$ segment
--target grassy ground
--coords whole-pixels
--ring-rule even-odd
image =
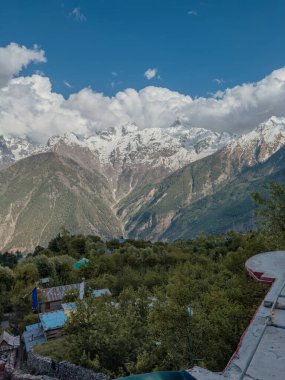
[[[68,353],[66,337],[63,337],[58,339],[47,342],[34,347],[34,351],[39,354],[43,356],[51,357],[52,358],[60,361],[65,360],[69,360]]]

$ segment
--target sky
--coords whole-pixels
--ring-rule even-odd
[[[169,126],[177,116],[187,120],[194,126],[239,133],[249,130],[272,115],[285,116],[285,0],[63,0],[0,0],[0,134],[26,134],[40,140],[51,134],[72,131],[88,135],[95,130],[134,120],[140,127]]]

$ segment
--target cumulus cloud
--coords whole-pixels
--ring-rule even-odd
[[[199,13],[195,10],[190,10],[186,13],[189,15],[197,16],[198,14]]]
[[[26,67],[29,63],[34,62],[46,62],[45,54],[44,51],[39,49],[37,45],[34,45],[33,49],[29,49],[24,46],[21,46],[15,43],[11,43],[5,47],[0,47],[0,88],[7,84],[12,77],[18,75],[21,70]]]
[[[113,97],[106,97],[89,89],[84,89],[77,93],[70,96],[65,105],[68,109],[76,110],[85,118],[96,122],[96,128],[102,128],[131,121],[136,122],[141,128],[154,127],[168,127],[178,116],[188,121],[191,126],[202,127],[218,131],[225,131],[239,133],[248,131],[273,115],[280,116],[285,116],[285,67],[273,72],[257,83],[247,83],[220,91],[209,97],[192,98],[165,88],[150,86],[139,91],[129,89],[119,92]]]
[[[9,135],[28,136],[36,141],[44,142],[52,135],[60,134],[66,131],[73,131],[81,134],[85,134],[92,129],[92,124],[82,117],[78,111],[69,109],[65,107],[65,100],[63,96],[52,92],[51,84],[48,78],[37,75],[33,75],[30,77],[23,77],[12,79],[7,87],[0,90],[0,134]]]
[[[145,71],[144,76],[149,80],[150,80],[156,77],[158,72],[158,69],[156,68],[149,68],[149,69]]]
[[[208,97],[194,98],[162,87],[148,86],[138,91],[129,87],[112,97],[94,91],[90,88],[85,88],[78,92],[72,94],[66,99],[61,95],[53,92],[49,78],[38,75],[10,79],[6,86],[0,88],[0,134],[26,135],[37,141],[45,142],[51,135],[72,132],[82,135],[89,135],[98,130],[134,121],[140,128],[159,127],[169,127],[177,117],[188,122],[190,126],[207,128],[216,131],[226,131],[240,134],[250,130],[273,115],[280,116],[285,116],[285,67],[273,72],[258,82],[252,83],[247,83],[220,91]]]
[[[71,11],[69,15],[75,19],[75,20],[79,22],[83,22],[86,21],[86,17],[82,12],[80,8],[81,7],[77,7],[75,8]]]

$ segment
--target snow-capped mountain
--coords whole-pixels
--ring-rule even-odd
[[[13,248],[30,249],[36,245],[47,243],[63,225],[73,233],[90,233],[108,237],[123,235],[153,240],[187,238],[199,233],[210,231],[221,232],[233,227],[233,223],[241,228],[247,224],[252,215],[251,191],[258,190],[268,181],[283,178],[285,155],[285,118],[272,117],[252,131],[239,137],[198,128],[192,128],[178,120],[172,125],[163,129],[158,128],[140,129],[134,123],[98,132],[92,136],[82,137],[71,133],[60,136],[52,136],[46,145],[33,144],[28,138],[0,137],[0,160],[5,169],[0,172],[0,250]]]
[[[121,198],[125,192],[129,192],[142,181],[148,181],[160,179],[189,163],[210,155],[234,139],[227,133],[219,133],[200,128],[193,128],[183,124],[178,118],[169,128],[151,128],[141,129],[133,123],[96,132],[93,136],[83,137],[77,136],[73,133],[67,133],[62,136],[52,136],[45,145],[34,145],[29,138],[2,137],[0,145],[0,166],[6,167],[23,158],[36,154],[51,151],[76,159],[82,159],[82,154],[89,152],[88,165],[93,161],[91,165],[108,178],[114,190],[115,198]]]
[[[267,121],[259,125],[256,129],[238,138],[225,132],[220,133],[205,129],[192,127],[177,119],[171,126],[164,128],[149,128],[141,129],[133,123],[96,132],[93,136],[82,137],[72,133],[66,133],[61,136],[52,136],[45,145],[34,144],[31,139],[24,137],[0,136],[0,168],[6,167],[19,160],[35,154],[51,151],[55,151],[63,155],[67,155],[73,158],[80,155],[79,151],[90,152],[96,168],[112,182],[114,188],[122,175],[130,175],[133,182],[136,175],[129,171],[138,171],[145,176],[145,169],[159,170],[162,177],[190,163],[210,155],[224,147],[233,152],[238,162],[246,160],[249,166],[264,161],[285,144],[285,118],[278,118],[273,116]],[[133,183],[130,187],[135,187]],[[72,150],[76,151],[71,154]]]
[[[6,167],[14,163],[19,160],[40,152],[48,151],[48,147],[36,144],[32,140],[27,137],[4,136],[0,136],[0,168]]]
[[[226,149],[232,152],[237,157],[240,162],[246,161],[249,167],[259,162],[264,162],[273,154],[281,148],[285,143],[285,118],[278,118],[274,116],[260,125],[252,131],[243,135],[228,145]]]
[[[259,191],[260,184],[264,186],[266,182],[266,177],[278,178],[280,173],[284,174],[285,144],[285,118],[272,117],[249,133],[241,136],[213,154],[202,159],[191,163],[167,177],[157,184],[140,193],[136,197],[128,196],[121,201],[118,207],[118,214],[125,222],[125,230],[129,236],[155,240],[164,239],[175,239],[189,236],[193,236],[193,231],[200,232],[199,228],[218,231],[220,225],[220,231],[230,227],[229,222],[237,221],[241,224],[247,224],[247,218],[252,217],[252,209],[253,205],[250,194],[253,189]],[[193,217],[194,223],[190,224]]]
[[[86,138],[80,138],[72,133],[68,133],[61,136],[55,136],[50,139],[47,144],[50,148],[63,141],[67,145],[78,145],[98,154],[100,161],[102,165],[113,163],[117,160],[123,165],[128,164],[133,165],[145,163],[146,164],[150,163],[155,167],[163,164],[173,170],[177,169],[186,164],[211,154],[234,139],[227,133],[219,133],[200,128],[189,128],[177,120],[173,125],[167,128],[153,128],[139,129],[137,125],[132,123],[103,131],[100,131],[93,135]]]

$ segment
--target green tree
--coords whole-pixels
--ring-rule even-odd
[[[59,255],[61,256],[56,256],[51,259],[52,264],[53,263],[55,270],[56,275],[56,279],[59,284],[67,284],[73,282],[75,275],[75,274],[72,268],[73,264],[75,261],[73,258],[67,255]]]
[[[11,290],[11,289],[15,282],[15,276],[13,272],[10,268],[0,266],[0,284],[2,291],[4,287],[7,291]]]
[[[275,183],[271,182],[268,186],[269,197],[266,198],[257,193],[256,192],[252,194],[253,198],[259,207],[256,212],[261,218],[261,223],[264,229],[269,233],[278,236],[284,237],[285,231],[285,186],[279,183]]]
[[[79,300],[79,290],[77,289],[70,289],[68,290],[67,290],[62,300],[63,304],[64,303],[74,302]]]
[[[55,273],[55,270],[54,266],[53,261],[46,256],[44,255],[39,255],[35,257],[34,262],[36,265],[38,269],[39,275],[41,278],[48,277],[53,277]]]
[[[18,281],[22,282],[24,286],[31,285],[32,283],[34,286],[39,279],[39,272],[37,267],[34,263],[30,262],[25,263],[24,261],[24,263],[17,266],[15,270],[16,278]]]

